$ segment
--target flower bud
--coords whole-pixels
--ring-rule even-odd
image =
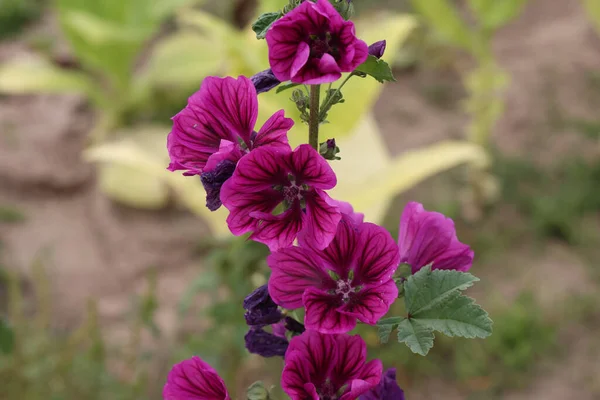
[[[279,85],[281,82],[276,78],[271,69],[267,69],[256,74],[250,78],[255,87],[257,94],[267,92]]]
[[[260,327],[272,324],[275,324],[282,320],[283,315],[269,295],[267,285],[263,285],[246,297],[243,303],[243,306],[246,311],[245,316],[246,321],[249,326],[256,326]]]
[[[335,139],[328,139],[327,141],[320,144],[319,152],[325,159],[330,160],[339,160],[342,159],[336,155],[340,152],[339,146],[337,147]]]
[[[382,40],[372,44],[368,47],[368,51],[369,55],[375,56],[376,58],[380,59],[384,54],[386,47],[386,40]]]

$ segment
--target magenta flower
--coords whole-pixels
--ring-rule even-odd
[[[453,221],[440,213],[426,211],[421,204],[414,202],[409,202],[402,213],[399,230],[399,238],[400,262],[410,264],[413,275],[426,265],[432,264],[432,269],[441,269],[465,271],[469,270],[473,261],[474,253],[469,246],[458,241]]]
[[[285,118],[283,109],[276,113],[267,121],[258,132],[254,131],[258,113],[258,103],[256,90],[252,81],[242,75],[238,79],[230,78],[206,77],[199,90],[189,98],[187,106],[173,118],[173,127],[167,138],[167,146],[171,161],[168,169],[172,171],[185,170],[184,175],[201,175],[203,183],[207,191],[207,206],[213,211],[221,206],[219,193],[222,185],[232,174],[236,164],[241,157],[253,149],[265,145],[288,148],[287,132],[293,125],[293,120]]]
[[[164,400],[231,400],[226,388],[224,381],[212,367],[197,356],[181,362],[173,366],[168,376],[167,381],[163,389],[163,396]]]
[[[305,323],[307,329],[329,334],[348,332],[356,326],[356,320],[373,325],[385,314],[398,295],[398,289],[392,277],[399,263],[398,249],[391,236],[385,229],[370,223],[362,223],[357,226],[350,216],[344,215],[338,226],[336,234],[329,246],[322,251],[309,246],[285,248],[271,254],[266,260],[272,271],[269,283],[269,292],[276,303],[287,309],[306,308]]]
[[[292,339],[285,356],[285,364],[282,375],[281,384],[284,391],[294,400],[353,400],[377,385],[380,380],[383,367],[380,360],[373,360],[366,363],[366,344],[360,336],[340,335],[327,335],[312,331],[308,331]]]
[[[316,0],[318,2],[306,1],[274,23],[267,33],[266,38],[269,50],[269,62],[274,75],[281,81],[291,81],[295,83],[314,84],[328,83],[338,80],[343,72],[351,72],[368,58],[368,48],[366,43],[356,37],[354,24],[350,21],[345,21],[328,0]]]
[[[301,145],[294,151],[281,147],[267,146],[251,152],[240,160],[233,177],[222,186],[221,197],[224,205],[230,212],[227,222],[232,233],[238,235],[253,231],[251,239],[268,245],[272,251],[291,246],[299,232],[317,248],[325,248],[335,235],[337,225],[341,217],[339,209],[324,191],[333,188],[336,184],[335,174],[326,161],[313,149],[308,145]],[[273,213],[276,207],[283,203],[284,211],[278,214]]]

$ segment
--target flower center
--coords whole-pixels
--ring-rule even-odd
[[[310,50],[310,57],[317,58],[321,58],[325,54],[331,54],[335,59],[339,55],[339,51],[333,42],[331,34],[327,31],[325,34],[317,35],[311,35]]]
[[[301,200],[302,198],[302,189],[299,187],[293,182],[288,186],[284,186],[283,189],[283,194],[285,201],[291,204],[297,200]]]
[[[342,301],[346,302],[350,301],[349,300],[350,293],[354,293],[354,289],[351,285],[350,281],[348,280],[338,280],[337,283],[337,288],[335,289],[335,293],[342,296]]]

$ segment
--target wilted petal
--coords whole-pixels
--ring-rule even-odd
[[[224,381],[211,366],[198,357],[194,357],[174,365],[169,374],[163,390],[163,396],[165,400],[230,400]]]
[[[256,74],[250,78],[254,85],[256,90],[257,94],[267,92],[279,85],[281,82],[276,78],[271,69],[267,69]]]
[[[339,311],[349,316],[351,316],[367,324],[374,325],[388,312],[390,307],[398,297],[398,288],[392,278],[381,285],[376,287],[369,287],[362,290],[355,294],[348,303],[339,308]]]
[[[305,321],[305,325],[308,330],[313,330],[327,334],[344,333],[348,332],[355,328],[356,324],[356,318],[339,312],[338,309],[342,304],[338,296],[329,294],[321,290],[311,287],[305,290],[302,300],[306,309]]]
[[[403,390],[399,386],[396,380],[396,368],[389,368],[384,374],[379,384],[368,392],[363,394],[358,400],[404,400],[405,398]]]
[[[363,223],[360,228],[359,237],[359,245],[357,246],[356,255],[355,284],[379,285],[388,280],[391,279],[399,264],[399,254],[398,249],[393,239],[387,230],[377,225],[369,223]]]
[[[292,309],[303,307],[302,296],[305,290],[310,287],[317,287],[332,288],[336,286],[331,278],[322,267],[322,261],[309,250],[296,247],[289,247],[273,253],[267,257],[267,264],[271,268],[272,272],[269,282],[269,292],[276,303],[285,308]]]
[[[268,119],[262,127],[252,142],[253,149],[254,148],[267,145],[274,146],[282,146],[290,150],[287,136],[287,132],[293,127],[294,123],[292,119],[286,118],[284,110],[280,110]]]
[[[283,315],[276,304],[269,295],[267,285],[264,285],[258,288],[244,299],[243,306],[246,311],[245,314],[246,323],[251,326],[264,326],[277,323],[283,319]]]
[[[374,56],[379,59],[383,57],[386,47],[386,40],[382,40],[376,42],[372,44],[368,47],[368,54]]]
[[[201,175],[201,181],[206,192],[206,205],[209,210],[216,211],[222,204],[220,197],[220,194],[222,186],[234,173],[236,164],[232,161],[225,159],[217,164],[214,169],[208,172],[203,172]]]

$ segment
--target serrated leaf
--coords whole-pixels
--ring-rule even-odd
[[[256,34],[257,39],[264,39],[268,30],[274,22],[282,17],[282,12],[269,12],[261,15],[258,18],[252,25],[252,29]]]
[[[386,81],[395,81],[391,68],[387,62],[372,55],[369,55],[366,61],[362,64],[357,67],[356,71],[362,72],[376,79],[378,82],[383,83]]]
[[[424,311],[442,306],[448,298],[453,294],[472,286],[479,279],[471,274],[452,270],[431,270],[430,265],[422,268],[416,273],[410,276],[405,283],[405,301],[408,312],[413,316]]]
[[[468,338],[484,338],[490,336],[492,332],[492,321],[489,317],[487,312],[474,302],[472,298],[462,295],[458,292],[454,292],[444,302],[437,307],[425,310],[413,315],[411,320],[415,320],[429,328],[442,333],[448,336],[456,336]]]
[[[394,328],[394,325],[381,325],[383,326],[378,326],[378,335],[380,343],[384,344],[388,343],[389,339],[390,336]]]
[[[399,342],[404,343],[409,347],[409,349],[415,353],[425,356],[433,346],[434,336],[432,329],[413,319],[406,319],[400,323],[398,327],[398,333],[397,337]]]
[[[0,319],[0,353],[7,354],[11,353],[14,347],[14,333],[13,329],[9,326],[8,322],[3,319]]]
[[[400,323],[405,319],[407,319],[404,317],[390,317],[381,319],[377,322],[377,326],[395,325]]]

